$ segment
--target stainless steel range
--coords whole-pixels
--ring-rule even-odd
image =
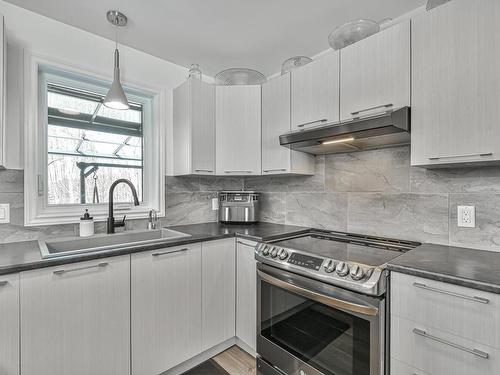
[[[314,230],[309,233],[259,244],[255,248],[258,284],[257,337],[258,369],[260,375],[288,374],[293,375],[386,375],[387,360],[386,297],[388,274],[384,266],[391,260],[420,244],[414,242],[329,231]]]

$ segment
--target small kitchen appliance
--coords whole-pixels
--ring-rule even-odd
[[[219,221],[222,223],[258,223],[260,210],[259,207],[259,193],[252,191],[223,191],[219,193]]]

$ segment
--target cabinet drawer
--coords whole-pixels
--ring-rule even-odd
[[[500,366],[500,351],[495,349],[449,333],[393,315],[391,319],[391,356],[417,369],[421,369],[429,374],[444,375],[496,375]]]
[[[414,368],[409,365],[391,357],[391,370],[390,374],[393,375],[430,375],[432,374]]]
[[[402,317],[476,342],[500,349],[500,296],[490,293],[432,280],[396,273],[391,273],[391,314]]]

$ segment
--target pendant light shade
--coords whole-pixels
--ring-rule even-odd
[[[104,100],[103,104],[107,107],[114,109],[123,110],[129,109],[128,101],[123,88],[120,81],[119,55],[118,49],[116,47],[114,55],[114,78],[110,88]]]

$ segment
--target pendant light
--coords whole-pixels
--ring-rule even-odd
[[[120,81],[119,54],[117,36],[117,34],[115,40],[114,63],[114,72],[113,81],[109,90],[104,100],[103,104],[107,107],[114,109],[123,110],[129,109],[128,101]],[[116,27],[124,27],[127,23],[127,17],[121,12],[114,10],[107,11],[107,20]]]

